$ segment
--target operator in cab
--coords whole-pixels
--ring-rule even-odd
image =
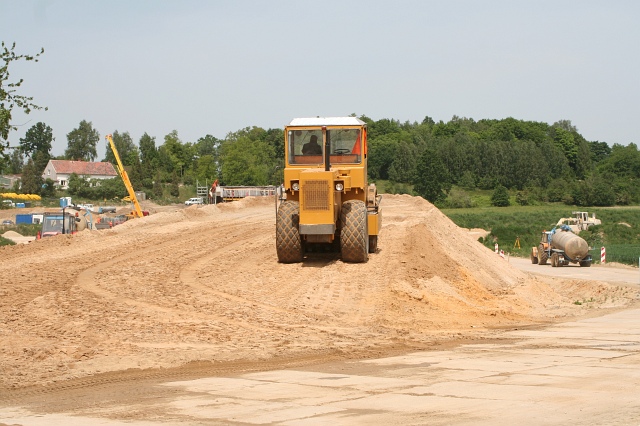
[[[317,139],[318,139],[316,135],[312,135],[310,139],[310,141],[303,145],[302,152],[303,155],[322,155],[322,148],[318,143]]]

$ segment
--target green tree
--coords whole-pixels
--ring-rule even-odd
[[[88,185],[86,181],[83,177],[78,176],[76,173],[72,173],[69,177],[68,182],[67,191],[70,195],[75,196],[79,196],[82,192],[84,187]]]
[[[500,207],[506,207],[510,205],[509,195],[506,187],[502,185],[498,185],[495,189],[491,197],[490,201],[493,206]]]
[[[418,161],[414,184],[414,190],[421,196],[431,202],[435,203],[446,199],[447,195],[451,188],[450,178],[447,170],[442,161],[433,149],[426,149]]]
[[[70,160],[93,161],[97,156],[96,146],[100,139],[98,131],[93,128],[92,123],[82,119],[78,128],[73,130],[67,134],[68,146],[65,152],[65,157]]]
[[[44,184],[41,186],[42,190],[40,191],[40,195],[44,198],[51,198],[55,197],[56,194],[55,183],[52,179],[49,178],[45,179]]]
[[[156,176],[153,182],[152,193],[156,200],[159,200],[163,198],[164,194],[164,190],[163,185],[161,181],[160,172],[158,172],[160,171],[156,172]]]
[[[155,138],[150,136],[145,132],[139,141],[140,162],[142,185],[148,189],[153,189],[153,176],[156,176],[158,172],[158,154],[155,142]]]
[[[202,183],[205,182],[211,182],[219,177],[218,172],[218,166],[215,160],[213,155],[204,155],[199,158],[196,163],[195,176],[198,181]]]
[[[39,122],[27,130],[24,137],[20,139],[20,147],[23,153],[31,158],[37,152],[45,153],[49,155],[52,148],[52,143],[55,139],[53,135],[51,127],[42,122]]]
[[[158,149],[158,154],[159,164],[164,169],[166,181],[171,181],[174,170],[178,177],[182,178],[185,174],[192,166],[196,151],[192,144],[188,143],[184,144],[180,139],[176,130],[174,130],[165,136],[164,143]]]
[[[414,147],[403,141],[401,141],[397,148],[395,157],[389,169],[389,178],[396,182],[408,183],[412,182],[416,169],[416,155]]]
[[[34,194],[40,194],[44,181],[41,174],[36,168],[34,161],[30,158],[27,163],[24,167],[22,173],[22,185],[21,189],[23,193]]]
[[[174,171],[173,175],[172,176],[170,187],[170,195],[174,197],[178,197],[179,195],[179,180],[176,172]]]
[[[592,162],[596,165],[607,158],[611,153],[611,147],[605,142],[592,141],[594,142],[588,142],[591,154],[591,158]]]
[[[221,156],[223,160],[221,168],[223,182],[227,185],[262,185],[275,184],[275,174],[276,166],[278,165],[273,148],[266,142],[261,140],[253,141],[248,137],[242,136],[236,140],[228,140],[223,143]]]
[[[14,149],[9,157],[9,167],[8,169],[10,174],[21,174],[24,166],[24,157],[20,149]]]
[[[607,173],[621,177],[640,177],[640,153],[637,146],[633,142],[627,146],[623,146],[619,144],[614,144],[608,157],[599,164],[598,168],[600,172]]]
[[[570,167],[574,170],[576,169],[578,154],[578,147],[575,140],[573,133],[562,128],[558,127],[553,129],[555,134],[553,138],[555,143],[562,151],[568,162]]]
[[[389,170],[395,158],[398,146],[397,140],[392,136],[383,136],[375,139],[369,139],[368,154],[368,174],[373,179],[389,179]]]
[[[138,156],[138,150],[128,132],[120,133],[116,130],[112,135],[112,139],[124,166],[132,166]],[[107,146],[106,154],[104,161],[110,162],[115,165],[117,162],[114,153],[110,146]]]
[[[591,190],[591,196],[589,200],[589,204],[595,206],[613,206],[616,201],[616,195],[613,184],[602,177],[598,175],[592,177],[590,182]]]
[[[463,174],[461,178],[459,179],[458,184],[461,187],[468,190],[474,190],[476,187],[476,178],[473,172],[469,170],[468,170],[463,173]]]
[[[23,78],[16,81],[9,81],[10,76],[9,67],[11,63],[23,60],[38,62],[38,58],[45,52],[43,48],[37,55],[16,54],[15,49],[15,43],[10,47],[2,40],[0,51],[0,92],[0,170],[3,170],[4,163],[8,160],[4,150],[9,146],[8,140],[9,132],[18,128],[12,122],[12,113],[17,109],[28,115],[33,110],[43,109],[41,107],[33,103],[33,98],[16,93],[23,82]]]
[[[529,204],[529,194],[527,190],[523,190],[521,191],[517,191],[516,196],[516,203],[522,206],[530,205]]]

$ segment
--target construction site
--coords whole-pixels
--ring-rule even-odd
[[[638,302],[637,288],[594,281],[544,278],[520,271],[476,241],[469,231],[458,227],[430,204],[417,196],[384,195],[385,220],[377,250],[366,263],[345,263],[334,253],[308,255],[302,263],[278,263],[274,241],[275,224],[274,199],[249,197],[233,203],[189,207],[144,205],[152,214],[106,230],[78,232],[0,249],[0,330],[1,400],[44,394],[68,386],[88,392],[95,385],[136,378],[141,371],[153,375],[165,370],[188,375],[192,368],[206,375],[207,368],[228,373],[372,357],[433,348],[462,341],[492,341],[506,329],[546,324],[619,310]],[[574,301],[590,299],[592,303],[576,305]]]
[[[440,412],[440,424],[459,423],[457,402],[446,398],[464,391],[487,365],[472,367],[466,380],[451,379],[452,390],[440,393],[425,389],[443,381],[442,369],[431,369],[432,361],[406,361],[413,356],[452,360],[469,345],[478,348],[480,359],[497,359],[490,349],[530,358],[525,370],[546,359],[540,355],[574,348],[576,355],[592,359],[600,343],[581,349],[579,342],[564,346],[546,337],[528,344],[520,330],[533,331],[565,322],[596,318],[638,307],[640,291],[627,277],[620,281],[602,265],[587,269],[593,275],[575,274],[584,268],[562,268],[564,275],[548,276],[538,274],[549,259],[553,267],[575,263],[591,267],[591,256],[579,247],[580,236],[543,231],[540,246],[532,248],[531,260],[500,257],[476,240],[485,231],[459,228],[427,200],[407,195],[380,195],[366,177],[366,127],[354,118],[293,120],[284,139],[289,151],[281,187],[221,187],[215,182],[208,190],[208,205],[198,196],[184,204],[164,206],[138,200],[120,163],[119,167],[134,206],[107,213],[132,218],[115,226],[100,226],[84,217],[94,208],[61,202],[62,213],[33,208],[24,212],[51,221],[65,220],[62,230],[27,243],[0,248],[0,402],[0,424],[67,424],[71,422],[112,424],[327,424],[424,424],[424,414]],[[215,391],[177,391],[176,383],[215,377]],[[531,397],[530,406],[510,412],[514,422],[528,417],[541,403],[556,404],[555,398]],[[320,378],[353,381],[345,387],[311,384],[300,378],[304,371]],[[481,419],[493,425],[497,414],[464,407],[469,425]],[[638,343],[627,333],[630,342],[616,342],[616,356],[624,358]],[[403,388],[409,397],[424,397],[403,411],[395,400]],[[296,374],[294,390],[289,379],[260,379],[247,373],[266,374]],[[390,358],[403,365],[372,373],[366,362],[388,363]],[[560,390],[601,385],[601,379],[585,382],[560,384]],[[488,368],[490,381],[502,381],[505,366]],[[489,408],[486,391],[480,389],[472,399]],[[406,363],[422,368],[425,379],[418,382]],[[455,377],[471,364],[468,360],[449,369]],[[254,393],[266,380],[276,389]],[[375,376],[381,387],[361,387]],[[308,143],[323,142],[316,152],[307,151]],[[576,416],[570,408],[559,424]],[[587,404],[599,395],[595,392],[582,399]],[[599,415],[608,414],[607,407],[595,409]],[[523,396],[534,388],[521,386]],[[12,213],[1,210],[0,220]],[[326,391],[335,396],[323,399]]]

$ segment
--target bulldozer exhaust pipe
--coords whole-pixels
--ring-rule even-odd
[[[331,145],[330,138],[330,132],[327,132],[326,126],[322,126],[322,131],[325,136],[325,171],[330,171],[330,149]]]

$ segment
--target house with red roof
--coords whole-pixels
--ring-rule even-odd
[[[88,179],[109,179],[119,176],[112,164],[108,162],[92,162],[80,161],[58,160],[50,160],[44,170],[42,175],[43,179],[52,179],[62,189],[67,189],[70,175],[74,173],[79,176]]]

